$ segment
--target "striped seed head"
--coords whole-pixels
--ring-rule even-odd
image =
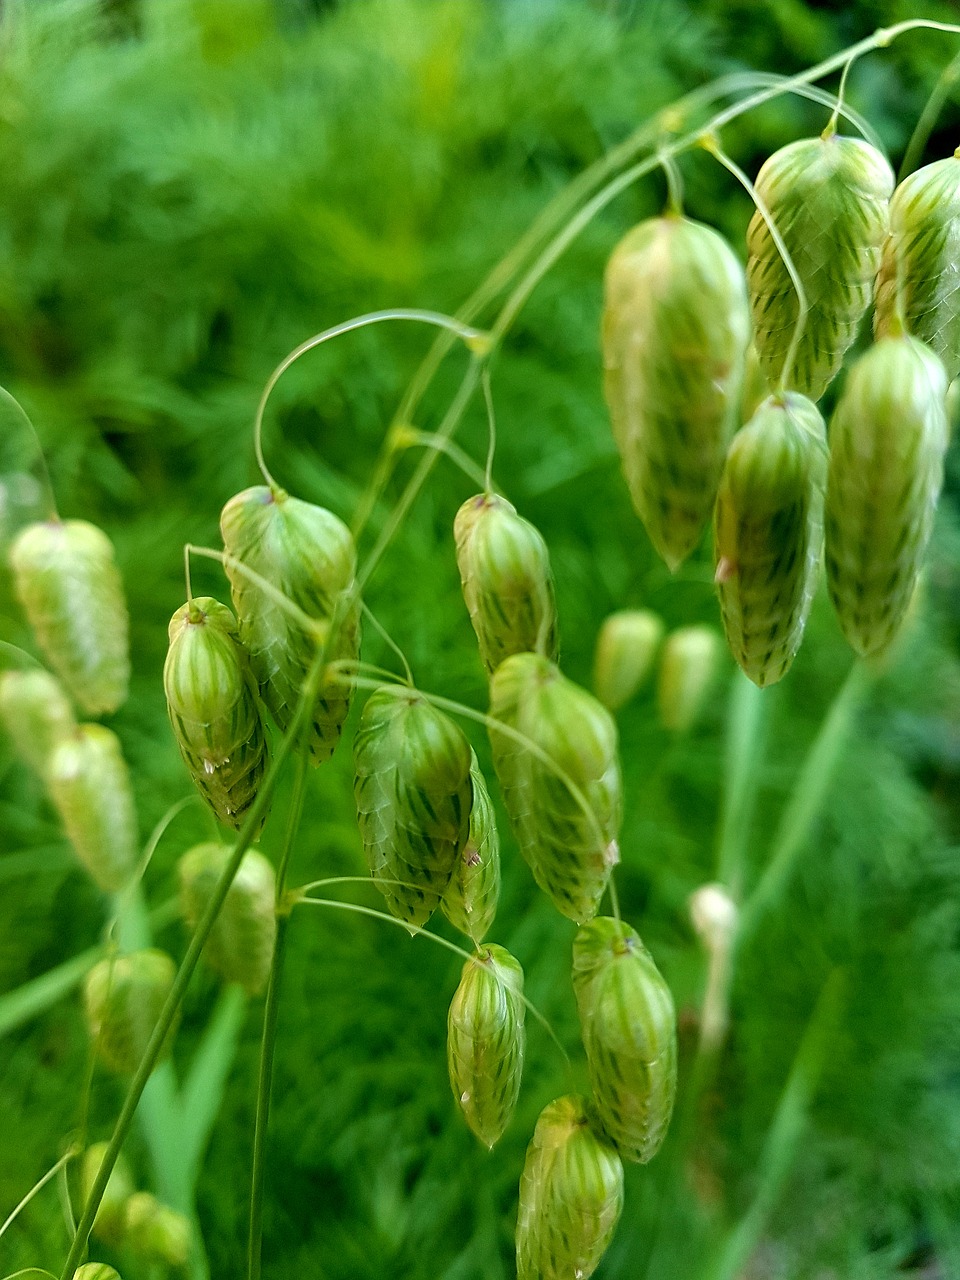
[[[625,610],[611,614],[605,619],[597,638],[594,662],[594,687],[598,698],[610,711],[617,711],[635,695],[649,677],[664,633],[664,624],[660,616],[649,610]]]
[[[169,627],[170,644],[164,668],[164,686],[171,723],[180,752],[198,790],[220,821],[238,830],[254,800],[267,766],[267,742],[245,653],[239,641],[236,622],[230,610],[212,598],[200,597],[181,607],[172,617]]]
[[[93,1226],[93,1234],[106,1243],[117,1245],[121,1243],[124,1235],[127,1203],[134,1190],[134,1182],[128,1165],[121,1153],[114,1165],[108,1180]],[[87,1201],[109,1145],[104,1142],[94,1144],[87,1148],[82,1158],[80,1184],[83,1203]]]
[[[115,892],[123,887],[136,866],[138,847],[137,820],[129,773],[118,738],[112,731],[98,724],[80,726],[54,748],[48,760],[46,778],[48,789],[77,857],[100,888],[106,892]]]
[[[441,909],[448,920],[478,946],[492,925],[497,910],[500,887],[500,842],[493,805],[475,754],[471,751],[471,767],[472,803],[467,841],[455,864],[455,868],[441,902]]]
[[[75,1271],[73,1280],[121,1280],[119,1274],[113,1267],[103,1263],[86,1263]]]
[[[128,1201],[126,1219],[126,1241],[131,1251],[148,1260],[165,1264],[173,1269],[186,1266],[190,1251],[191,1227],[186,1217],[163,1204],[153,1195],[147,1192],[136,1192]]]
[[[209,965],[227,981],[239,983],[250,995],[258,995],[265,988],[272,961],[276,932],[275,899],[275,875],[271,864],[258,850],[250,849],[245,853],[208,938],[203,954]],[[231,856],[230,846],[206,843],[194,847],[182,856],[177,865],[182,913],[190,930],[194,931]]]
[[[53,520],[29,525],[22,530],[9,551],[17,593],[39,645],[51,665],[84,713],[96,716],[114,712],[126,699],[129,681],[128,616],[121,578],[115,563],[112,543],[98,527],[81,520]]]
[[[490,1149],[502,1135],[513,1114],[519,1094],[525,1047],[523,989],[523,972],[517,960],[501,946],[487,944],[463,965],[460,984],[450,1005],[447,1028],[447,1062],[452,1090],[472,1132]]]
[[[822,545],[823,496],[826,474],[825,427],[817,408],[803,396],[788,393],[768,399],[735,438],[728,455],[718,496],[715,518],[716,578],[725,632],[731,652],[747,676],[760,687],[777,682],[789,669],[801,641],[817,581]]]
[[[612,868],[619,859],[618,837],[622,808],[622,789],[616,726],[608,711],[597,699],[564,677],[555,665],[532,653],[510,656],[495,672],[491,684],[490,716],[508,730],[490,728],[494,764],[508,814],[520,848],[539,885],[563,914],[578,923],[595,915]]]
[[[870,301],[888,221],[888,203],[895,179],[887,161],[871,144],[859,139],[834,135],[794,141],[767,159],[756,180],[756,190],[777,227],[801,279],[809,308],[802,336],[790,369],[784,369],[799,314],[797,291],[763,216],[757,210],[748,226],[747,241],[749,254],[747,270],[758,357],[769,384],[800,392],[816,402],[840,368]]]
[[[947,436],[945,405],[947,379],[939,357],[917,340],[903,336],[881,339],[852,366],[831,422],[825,525],[827,584],[845,637],[858,654],[865,656],[884,651],[900,630],[916,586],[942,482]]]
[[[692,625],[671,631],[664,644],[657,684],[657,699],[661,722],[668,731],[680,734],[688,732],[696,723],[702,713],[719,669],[723,643],[718,633],[710,626]]]
[[[454,522],[457,561],[465,600],[479,644],[481,657],[488,674],[493,672],[503,659],[517,652],[538,651],[555,660],[557,653],[557,626],[553,579],[547,546],[537,529],[517,514],[515,508],[505,499],[493,494],[481,494],[467,500],[460,508]]]
[[[378,688],[365,705],[355,739],[355,792],[361,836],[370,871],[392,914],[414,928],[422,926],[444,898],[468,838],[472,803],[471,746],[458,725],[414,690],[400,685]]]
[[[641,222],[617,245],[606,269],[602,335],[605,395],[628,488],[636,511],[661,557],[674,572],[697,545],[712,509],[726,449],[735,428],[749,327],[744,270],[727,242],[713,229],[685,218],[669,215]]]
[[[345,597],[355,581],[356,553],[352,536],[346,525],[330,511],[266,486],[256,486],[239,493],[226,504],[221,515],[221,531],[227,553],[266,580],[311,619],[329,625],[340,607],[336,629],[327,639],[327,662],[357,661],[360,643],[360,600]],[[242,640],[263,699],[282,732],[289,727],[318,642],[276,599],[229,561],[226,566]],[[352,685],[344,676],[331,672],[323,679],[313,708],[309,748],[315,766],[330,758],[337,744],[351,703]]]
[[[516,1241],[517,1280],[590,1280],[611,1240],[623,1206],[623,1167],[619,1155],[593,1127],[585,1101],[581,1097],[567,1096],[548,1104],[541,1113],[528,1149],[521,1179]]]
[[[598,1121],[604,1133],[624,1159],[646,1164],[659,1151],[672,1115],[677,1080],[677,1046],[676,1015],[670,990],[636,932],[627,925],[610,918],[597,918],[580,928],[573,945],[573,982]]]
[[[101,961],[88,973],[84,986],[84,1003],[88,1030],[98,1058],[110,1070],[121,1075],[132,1075],[138,1067],[174,981],[176,966],[169,956],[158,950],[142,950],[131,954],[112,956]],[[168,1052],[173,1032],[172,1028],[163,1051]]]
[[[39,776],[44,777],[53,749],[65,738],[75,733],[77,726],[69,700],[59,682],[47,672],[40,669],[6,671],[0,677],[0,720],[9,735],[18,754]]]

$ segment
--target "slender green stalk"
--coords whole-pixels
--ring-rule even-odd
[[[59,1172],[78,1153],[72,1149],[64,1154],[51,1169],[46,1172],[18,1203],[0,1226],[0,1238],[4,1235],[19,1214],[31,1201]]]
[[[960,53],[944,68],[929,97],[918,120],[910,139],[897,175],[898,184],[915,169],[937,120],[946,102],[960,77]]]
[[[719,833],[717,864],[717,878],[737,900],[741,891],[745,852],[748,847],[758,788],[758,764],[762,753],[771,697],[775,695],[774,690],[761,690],[738,670],[731,690],[726,747],[724,795]]]

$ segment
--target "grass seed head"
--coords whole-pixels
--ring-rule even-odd
[[[676,629],[670,633],[663,646],[657,689],[657,700],[661,722],[668,731],[680,734],[688,732],[696,723],[704,709],[720,667],[723,642],[716,630],[706,625],[692,625]]]
[[[40,777],[45,777],[52,750],[64,739],[76,733],[77,727],[72,708],[63,688],[53,676],[40,669],[6,671],[0,677],[0,720],[9,735],[18,754]]]
[[[126,1219],[126,1241],[131,1251],[149,1261],[163,1264],[171,1268],[184,1268],[189,1258],[191,1235],[190,1222],[186,1217],[163,1204],[150,1192],[136,1192],[128,1201]]]
[[[450,922],[478,946],[492,925],[498,906],[500,887],[500,843],[494,808],[475,754],[471,752],[471,770],[472,800],[468,839],[457,861],[448,886],[441,901],[441,909]]]
[[[594,688],[599,699],[608,709],[615,712],[631,700],[647,680],[652,671],[665,628],[660,616],[649,610],[624,610],[609,615],[603,623],[597,638],[594,661]]]
[[[109,1176],[92,1229],[95,1236],[106,1243],[116,1246],[122,1243],[125,1232],[127,1203],[135,1188],[128,1164],[121,1153]],[[105,1142],[92,1144],[84,1153],[81,1166],[80,1184],[83,1203],[87,1201],[109,1145]]]
[[[138,1067],[174,981],[176,966],[168,955],[158,950],[142,950],[134,953],[108,957],[97,963],[87,976],[84,987],[84,1001],[87,1026],[97,1056],[107,1068],[119,1075],[132,1075]],[[164,1053],[168,1052],[173,1027],[164,1047]]]
[[[75,1271],[73,1280],[121,1280],[119,1274],[113,1267],[103,1263],[86,1263]]]

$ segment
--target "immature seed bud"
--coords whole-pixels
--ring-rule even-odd
[[[163,1263],[172,1268],[183,1268],[189,1259],[191,1230],[188,1219],[160,1202],[156,1197],[147,1192],[137,1192],[129,1199],[126,1218],[127,1243],[131,1251],[149,1260]]]
[[[723,642],[713,627],[693,625],[672,631],[664,643],[658,680],[657,697],[661,722],[671,733],[687,733],[699,719],[719,670]]]
[[[826,563],[828,587],[845,637],[858,654],[865,656],[885,650],[900,629],[912,596],[931,531],[942,480],[947,437],[945,406],[947,380],[939,357],[918,341],[905,337],[882,338],[852,366],[831,423],[826,513]]]
[[[73,1280],[122,1280],[115,1269],[107,1264],[101,1263],[86,1263],[74,1272]]]
[[[878,337],[899,334],[901,320],[908,333],[928,345],[942,360],[949,380],[960,374],[960,298],[957,275],[960,258],[960,149],[952,156],[930,164],[909,175],[895,190],[890,203],[890,230],[885,242],[876,288],[875,332]]]
[[[178,609],[169,623],[170,644],[164,668],[164,686],[171,723],[180,752],[198,790],[220,821],[239,830],[256,795],[267,766],[267,743],[246,656],[239,642],[236,622],[230,610],[213,598],[199,597]]]
[[[735,438],[728,456],[718,496],[715,520],[716,579],[728,646],[746,675],[760,687],[777,682],[788,670],[799,647],[816,585],[822,546],[823,495],[826,473],[825,427],[816,407],[804,396],[788,393],[768,399]]]
[[[616,711],[628,702],[643,685],[650,675],[664,632],[664,621],[655,613],[649,610],[626,610],[611,614],[605,620],[597,637],[594,665],[594,687],[599,700],[611,711]]]
[[[514,957],[502,947],[488,943],[464,964],[460,984],[453,998],[448,1015],[447,1061],[452,1090],[472,1132],[490,1149],[502,1135],[513,1114],[519,1093],[524,1055],[523,971]]]
[[[330,624],[339,605],[343,611],[327,641],[326,662],[357,661],[360,643],[360,600],[346,601],[346,593],[353,587],[356,564],[355,546],[348,527],[330,511],[264,485],[242,491],[228,502],[221,515],[221,531],[228,554],[261,576],[309,617],[322,624]],[[242,639],[263,699],[283,733],[292,721],[307,673],[315,656],[318,641],[276,599],[229,561],[226,566]],[[324,676],[312,709],[309,748],[312,762],[317,766],[331,756],[339,740],[353,692],[349,678],[332,671]]]
[[[518,1280],[590,1280],[611,1240],[623,1206],[623,1166],[617,1152],[593,1129],[584,1099],[568,1095],[548,1104],[540,1116],[528,1148],[521,1178],[516,1243]]]
[[[517,652],[538,651],[555,660],[557,652],[557,629],[554,588],[547,546],[536,528],[517,514],[515,508],[505,499],[493,494],[481,494],[467,500],[459,509],[454,526],[457,560],[465,600],[479,644],[482,661],[491,674],[503,659]]]
[[[208,938],[203,955],[208,964],[227,981],[239,983],[252,996],[264,990],[270,970],[276,936],[275,877],[271,863],[258,851],[251,849],[245,853]],[[230,847],[204,842],[181,856],[178,867],[182,911],[188,927],[194,931],[232,854]]]
[[[21,671],[8,671],[0,675],[0,718],[19,756],[41,777],[45,776],[51,752],[65,738],[76,733],[77,727],[71,706],[59,682],[45,671],[36,669]]]
[[[749,317],[743,268],[725,240],[711,228],[685,218],[669,215],[641,222],[618,244],[606,268],[603,330],[605,394],[628,488],[635,508],[659,554],[674,572],[697,545],[713,505],[727,446],[734,431],[749,332]]]
[[[801,280],[809,308],[802,337],[790,370],[783,370],[799,314],[797,291],[765,220],[758,210],[753,216],[747,234],[749,257],[747,268],[758,356],[770,386],[778,387],[783,376],[786,387],[817,401],[839,370],[870,301],[888,221],[888,202],[895,182],[891,168],[882,155],[866,141],[834,135],[790,142],[767,160],[756,179],[756,189],[780,233]]]
[[[370,871],[392,914],[409,925],[420,928],[443,899],[468,839],[472,798],[470,743],[457,725],[415,690],[400,685],[378,688],[365,705],[355,739],[355,791],[361,836]]]
[[[491,927],[497,911],[500,887],[500,844],[493,805],[475,754],[471,752],[471,782],[473,795],[468,839],[457,861],[448,886],[441,901],[441,908],[449,921],[478,945]]]
[[[609,918],[598,918],[580,928],[573,946],[573,981],[598,1120],[602,1130],[623,1158],[645,1164],[657,1153],[670,1123],[676,1090],[677,1066],[676,1016],[670,990],[636,932],[626,924]]]
[[[49,792],[78,858],[101,889],[107,892],[116,892],[125,884],[136,866],[138,845],[137,821],[129,774],[118,737],[103,725],[80,725],[73,734],[63,739],[49,757],[46,776]]]
[[[138,1067],[174,980],[177,967],[169,956],[159,950],[143,950],[131,954],[112,956],[97,963],[87,976],[84,988],[84,1002],[88,1029],[98,1057],[111,1070],[120,1075],[132,1075]],[[168,1051],[172,1028],[163,1052]]]
[[[704,946],[710,950],[725,949],[729,947],[737,926],[738,912],[736,905],[723,885],[709,882],[697,889],[688,900],[692,925]]]
[[[126,699],[129,681],[128,616],[121,578],[116,567],[112,543],[100,529],[86,521],[52,521],[30,524],[21,531],[9,551],[17,593],[41,649],[84,713],[97,716],[115,711]]]
[[[133,1178],[125,1159],[120,1154],[111,1172],[93,1226],[93,1233],[107,1244],[120,1245],[125,1234],[127,1202],[134,1191]],[[91,1145],[84,1154],[81,1169],[81,1190],[84,1204],[88,1199],[108,1146],[104,1142]]]
[[[518,844],[539,885],[563,914],[579,923],[595,915],[613,867],[620,858],[617,841],[622,809],[622,784],[617,749],[617,729],[608,711],[590,694],[562,676],[557,667],[535,654],[519,654],[506,659],[492,676],[490,716],[508,730],[490,728],[495,769]]]

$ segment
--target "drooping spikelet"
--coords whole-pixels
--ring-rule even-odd
[[[447,1031],[447,1061],[452,1091],[473,1133],[490,1149],[499,1140],[512,1116],[519,1095],[524,1055],[524,1035],[523,972],[517,960],[502,947],[488,943],[464,964],[460,983],[449,1008]]]
[[[597,637],[594,662],[594,688],[599,699],[610,711],[615,711],[627,703],[646,681],[651,672],[665,630],[662,618],[651,610],[624,610],[613,613],[606,618]]]
[[[128,768],[117,736],[103,725],[80,725],[74,733],[62,740],[49,757],[46,775],[49,792],[78,858],[101,889],[114,893],[124,885],[136,865],[138,845],[137,821]]]
[[[952,156],[930,164],[909,175],[895,190],[890,203],[890,231],[885,241],[876,286],[875,334],[879,337],[897,334],[900,319],[909,334],[926,343],[942,360],[949,380],[960,374],[960,149]]]
[[[458,726],[416,691],[399,685],[379,688],[365,705],[355,739],[355,791],[361,835],[370,871],[392,914],[409,925],[420,928],[443,899],[468,839],[472,797],[470,744]]]
[[[112,543],[100,529],[84,520],[50,521],[27,525],[17,537],[9,552],[17,592],[38,643],[48,660],[84,712],[96,716],[115,711],[126,698],[129,683],[128,618],[122,583],[115,561]]]
[[[239,642],[236,620],[228,608],[210,597],[199,597],[178,609],[169,623],[170,644],[164,668],[164,686],[171,723],[181,754],[198,790],[221,822],[238,830],[255,797],[267,765],[267,742],[245,653]]]
[[[59,682],[47,672],[40,669],[8,671],[0,675],[0,719],[18,754],[41,777],[45,776],[50,757],[55,746],[65,738],[76,732],[77,727],[71,706]]]
[[[713,228],[669,214],[639,223],[617,246],[606,268],[603,331],[605,394],[627,483],[634,507],[658,552],[675,571],[697,544],[712,509],[726,449],[735,428],[745,353],[749,337],[749,317],[743,268],[724,239]]]
[[[327,641],[326,662],[357,661],[360,642],[360,599],[348,600],[346,594],[353,586],[356,564],[355,546],[348,527],[336,516],[324,508],[289,496],[282,490],[255,485],[229,500],[221,514],[221,529],[227,553],[261,576],[312,620],[329,625],[340,605],[336,628]],[[282,732],[288,729],[319,641],[271,595],[228,560],[226,566],[242,639],[263,699]],[[332,672],[325,674],[312,709],[309,751],[315,766],[329,758],[338,743],[352,695],[352,682],[343,674]]]
[[[827,583],[843,632],[855,651],[863,656],[883,651],[897,634],[912,598],[932,526],[942,479],[947,437],[945,402],[947,380],[941,361],[928,347],[909,337],[890,337],[877,342],[852,366],[831,423],[825,526]]]
[[[275,897],[275,875],[271,864],[258,850],[250,849],[245,853],[208,938],[203,954],[210,966],[229,982],[239,983],[252,996],[265,988],[273,955],[276,932]],[[194,847],[182,856],[177,866],[183,915],[189,928],[195,929],[231,856],[231,847],[206,842]]]
[[[115,1245],[121,1244],[125,1232],[127,1203],[134,1190],[133,1178],[126,1161],[121,1153],[109,1176],[93,1226],[93,1234],[105,1242]],[[84,1153],[81,1168],[81,1190],[83,1202],[87,1201],[101,1166],[108,1146],[106,1142],[92,1144]]]
[[[611,871],[619,857],[617,841],[622,809],[622,784],[617,749],[617,729],[608,711],[591,695],[564,677],[555,665],[534,654],[519,654],[507,659],[495,672],[491,685],[491,717],[507,728],[490,730],[494,762],[506,806],[520,849],[540,886],[564,915],[579,923],[595,915]]]
[[[595,1271],[612,1238],[623,1205],[623,1167],[618,1153],[593,1129],[586,1104],[581,1097],[567,1096],[548,1104],[541,1113],[528,1149],[521,1179],[516,1241],[517,1280],[587,1280]]]
[[[827,456],[823,421],[815,406],[803,396],[790,393],[769,398],[734,439],[727,459],[717,501],[715,521],[716,576],[724,627],[731,652],[747,676],[761,687],[778,681],[787,672],[799,647],[817,581],[822,545],[822,518]]]
[[[790,370],[783,371],[799,313],[797,291],[767,224],[758,210],[753,216],[747,234],[749,257],[747,270],[754,323],[754,339],[762,368],[770,385],[778,388],[785,373],[784,386],[817,401],[838,371],[869,304],[888,221],[888,203],[895,179],[888,163],[872,145],[862,140],[834,135],[798,140],[780,149],[765,162],[756,180],[756,189],[780,233],[803,284],[809,308],[802,337]]]
[[[465,600],[479,644],[482,661],[491,674],[503,659],[517,652],[537,651],[555,661],[557,654],[557,626],[553,579],[547,546],[537,529],[519,515],[507,499],[488,493],[469,498],[460,508],[454,522],[457,561]]]
[[[471,769],[472,801],[468,839],[457,861],[448,886],[441,901],[441,909],[450,922],[479,946],[492,924],[497,910],[500,887],[500,843],[493,805],[475,753],[471,752]]]
[[[147,1260],[164,1264],[172,1268],[183,1268],[189,1259],[191,1230],[189,1219],[166,1205],[149,1192],[137,1192],[131,1196],[127,1206],[126,1223],[126,1243],[131,1251]]]
[[[84,1002],[88,1030],[98,1057],[110,1070],[123,1075],[133,1074],[138,1067],[174,981],[176,966],[169,956],[158,950],[142,950],[131,954],[109,957],[97,963],[87,976],[84,987]],[[172,1028],[163,1052],[168,1051]]]
[[[657,699],[661,722],[672,733],[687,733],[697,721],[704,707],[719,668],[723,642],[717,631],[706,625],[693,625],[673,630],[664,643],[657,685]]]
[[[573,981],[598,1120],[605,1134],[623,1158],[645,1164],[656,1154],[666,1133],[673,1110],[677,1073],[676,1015],[670,990],[636,932],[630,926],[610,918],[597,918],[580,928],[573,946]]]

